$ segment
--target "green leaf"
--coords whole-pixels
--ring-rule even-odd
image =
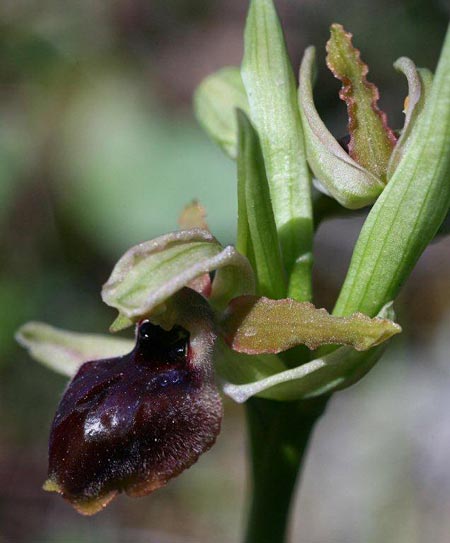
[[[123,255],[116,264],[110,277],[102,290],[103,301],[108,305],[117,308],[121,316],[134,322],[139,320],[156,310],[171,296],[196,278],[212,271],[217,270],[212,286],[211,302],[220,308],[225,306],[233,296],[254,290],[253,273],[247,259],[230,246],[223,248],[211,234],[204,230],[194,229],[170,233],[150,241],[134,246]]]
[[[360,52],[353,45],[351,39],[353,35],[345,31],[341,24],[333,24],[330,29],[331,33],[330,39],[327,43],[327,65],[337,79],[344,83],[340,92],[340,98],[346,102],[349,121],[348,128],[350,136],[349,153],[352,158],[378,178],[386,182],[387,167],[396,139],[392,130],[388,127],[385,113],[380,110],[377,105],[379,94],[377,87],[365,79],[369,69],[360,58]]]
[[[247,228],[242,224],[242,220],[247,220],[248,226],[248,233],[252,249],[252,256],[257,282],[258,293],[275,299],[282,298],[286,293],[286,284],[279,243],[270,197],[265,168],[258,137],[247,116],[242,111],[238,111],[239,141],[238,166],[238,210],[244,209],[240,230]]]
[[[428,69],[417,69],[413,61],[405,57],[401,57],[394,63],[394,67],[405,75],[408,85],[408,95],[405,101],[405,122],[399,138],[392,153],[388,166],[387,176],[389,180],[392,176],[402,157],[405,153],[409,145],[411,132],[424,108],[425,103],[429,96],[432,84],[433,75]]]
[[[382,191],[385,184],[349,156],[329,131],[319,116],[314,104],[312,88],[315,68],[315,47],[308,47],[304,54],[300,68],[298,100],[303,123],[308,162],[315,176],[331,196],[347,209],[358,209],[373,203]]]
[[[131,351],[134,346],[134,341],[101,335],[87,334],[65,331],[40,322],[30,322],[20,327],[15,336],[18,343],[27,349],[33,358],[53,370],[64,375],[72,377],[83,363],[92,360],[121,356]]]
[[[194,110],[198,121],[210,136],[231,158],[235,159],[237,155],[237,127],[235,111],[238,108],[248,113],[249,107],[245,89],[243,85],[239,67],[226,67],[209,76],[201,82],[194,95]]]
[[[423,251],[433,238],[447,214],[450,202],[450,155],[449,151],[450,131],[450,33],[448,31],[429,98],[412,132],[408,147],[387,186],[371,210],[360,234],[343,287],[334,311],[335,315],[348,315],[357,310],[373,316],[387,301],[395,298]]]
[[[313,349],[325,344],[349,345],[358,350],[367,350],[385,341],[394,335],[401,332],[401,327],[389,320],[380,318],[371,319],[361,313],[356,313],[349,317],[333,317],[324,309],[318,309],[308,302],[298,302],[292,299],[274,300],[262,297],[248,295],[233,299],[227,309],[221,323],[225,339],[232,349],[238,352],[249,354],[276,354],[301,344]]]
[[[242,403],[254,395],[265,398],[282,401],[304,400],[331,393],[337,390],[346,388],[358,381],[368,372],[381,357],[385,349],[385,344],[363,352],[356,351],[350,347],[341,347],[331,353],[297,367],[273,374],[260,380],[249,380],[244,384],[239,380],[230,378],[223,388],[225,393],[238,403]],[[394,319],[395,316],[390,303],[380,312],[379,317]]]
[[[293,287],[289,293],[296,298],[304,300],[311,298],[311,262],[307,259],[296,260],[303,255],[311,253],[313,229],[310,178],[305,155],[301,122],[296,100],[296,86],[281,27],[272,0],[252,0],[246,25],[244,40],[244,55],[242,67],[242,77],[250,105],[251,119],[255,126],[259,136],[267,174],[275,220],[281,245],[283,258],[288,273],[294,276]]]

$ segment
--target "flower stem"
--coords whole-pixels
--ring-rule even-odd
[[[284,543],[286,539],[290,508],[297,479],[314,425],[324,410],[327,399],[304,402],[278,402],[254,398],[247,402],[247,417],[250,439],[250,453],[252,472],[252,494],[245,543]]]

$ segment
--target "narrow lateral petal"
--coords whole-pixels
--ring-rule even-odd
[[[380,110],[377,104],[379,97],[378,89],[374,84],[367,81],[368,66],[360,59],[360,52],[353,45],[351,40],[352,34],[345,31],[341,24],[332,24],[331,29],[331,37],[327,44],[327,65],[335,77],[341,81],[343,85],[339,96],[346,103],[349,121],[348,128],[350,136],[349,153],[351,157],[377,177],[385,181],[389,159],[396,141],[393,131],[388,127],[385,113]]]
[[[303,343],[312,350],[324,344],[350,345],[357,350],[366,350],[387,340],[392,336],[401,332],[401,327],[389,320],[377,317],[372,319],[358,312],[348,317],[334,317],[324,309],[318,309],[309,303],[295,301],[291,299],[277,300],[254,296],[241,296],[230,303],[222,323],[225,339],[233,350],[249,354],[278,353]]]

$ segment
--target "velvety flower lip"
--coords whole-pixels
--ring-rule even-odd
[[[145,495],[165,485],[170,479],[195,463],[199,456],[213,445],[220,428],[223,407],[208,364],[197,363],[198,352],[192,346],[189,331],[177,324],[168,331],[146,320],[138,326],[136,346],[129,354],[115,358],[91,361],[83,364],[69,385],[61,401],[52,425],[49,448],[49,479],[44,488],[59,492],[79,511],[85,514],[92,514],[100,510],[118,493],[123,491],[132,496]]]

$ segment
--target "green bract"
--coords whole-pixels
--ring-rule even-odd
[[[276,226],[280,240],[283,258],[292,283],[289,292],[290,296],[300,300],[309,300],[311,296],[311,258],[303,258],[311,254],[313,225],[312,216],[310,178],[306,162],[302,127],[296,100],[296,87],[292,67],[287,53],[282,29],[272,2],[268,0],[252,0],[245,29],[244,44],[244,56],[242,66],[242,77],[249,101],[251,117],[258,133],[263,154]]]
[[[244,113],[239,110],[238,114],[239,134],[238,175],[238,230],[237,249],[248,256],[256,275],[259,294],[278,299],[286,296],[286,274],[282,261],[278,236],[272,208],[265,168],[257,133]]]

